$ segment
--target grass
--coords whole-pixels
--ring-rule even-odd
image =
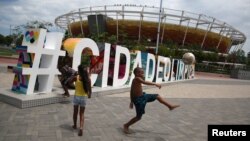
[[[10,48],[6,48],[0,47],[0,56],[6,56],[4,57],[8,56],[9,56],[9,57],[13,55],[17,55],[16,51]]]

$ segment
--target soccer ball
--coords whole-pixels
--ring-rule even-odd
[[[195,63],[195,57],[192,53],[188,52],[189,53],[185,53],[182,58],[183,62],[187,65],[191,65],[191,64]]]

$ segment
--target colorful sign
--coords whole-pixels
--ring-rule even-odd
[[[91,50],[94,57],[91,60],[91,64],[90,68],[92,68],[90,72],[92,72],[91,77],[92,85],[102,87],[106,87],[109,85],[115,87],[119,87],[125,85],[131,85],[132,80],[134,77],[133,70],[138,66],[143,68],[145,72],[145,80],[150,81],[154,81],[158,83],[166,83],[170,81],[189,79],[193,78],[194,69],[194,65],[185,65],[181,59],[172,59],[172,62],[169,57],[159,56],[154,56],[153,54],[137,51],[134,53],[130,53],[128,49],[124,47],[118,45],[114,46],[107,43],[98,45],[91,39],[84,38],[79,40],[68,39],[64,42],[67,44],[68,40],[76,46],[71,47],[70,49],[73,54],[73,69],[77,70],[77,67],[81,62],[82,55],[85,56],[81,53],[86,49]],[[111,78],[111,84],[109,82]]]
[[[14,78],[12,90],[19,93],[23,93],[28,95],[32,94],[45,93],[51,92],[54,80],[55,75],[60,74],[57,68],[57,64],[59,56],[65,56],[65,51],[60,51],[63,33],[55,32],[51,32],[47,33],[46,29],[30,29],[24,34],[24,38],[21,47],[17,47],[17,51],[19,52],[19,60],[17,66],[13,69],[15,74],[15,78]]]
[[[131,85],[132,80],[134,77],[133,70],[138,66],[143,68],[145,72],[145,80],[148,81],[160,83],[166,83],[170,81],[189,79],[192,79],[194,74],[194,65],[186,65],[179,59],[170,59],[169,57],[159,56],[155,56],[152,54],[139,51],[131,52],[125,47],[117,45],[111,45],[107,43],[103,44],[98,44],[91,39],[85,38],[69,38],[64,43],[64,49],[68,51],[69,55],[73,57],[73,69],[77,70],[78,65],[84,62],[90,65],[91,79],[92,85],[102,87],[106,87],[109,85],[115,87],[120,87],[124,85]],[[63,36],[63,33],[51,32],[47,33],[45,29],[31,29],[25,33],[22,46],[16,48],[19,53],[19,60],[17,66],[13,69],[15,74],[12,90],[21,93],[28,94],[46,93],[51,92],[55,75],[60,74],[57,68],[58,56],[65,56],[65,51],[60,50]]]

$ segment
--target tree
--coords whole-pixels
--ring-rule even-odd
[[[37,28],[43,28],[48,30],[49,32],[49,29],[48,28],[53,26],[53,24],[49,22],[44,21],[40,21],[36,20],[35,21],[31,21],[26,23],[27,24],[21,25],[24,29]]]
[[[241,49],[236,52],[237,62],[239,63],[246,64],[246,58],[244,50]]]
[[[227,57],[227,61],[232,63],[236,63],[236,52],[235,51],[230,53],[229,53]]]
[[[244,50],[240,49],[241,50],[231,52],[228,56],[227,58],[228,62],[237,63],[247,64],[246,63],[246,58]]]
[[[247,69],[250,70],[250,58],[247,58],[247,63],[246,66],[247,64]]]
[[[112,44],[116,44],[117,42],[116,36],[114,35],[110,35],[112,36],[109,36],[107,40],[108,40],[108,42]]]
[[[10,35],[9,35],[5,37],[5,44],[8,46],[10,46],[13,40],[13,37]]]
[[[0,36],[0,44],[6,44],[5,39],[5,35],[4,37],[1,33]]]
[[[219,57],[217,53],[211,52],[213,53],[206,53],[205,56],[207,60],[207,61],[216,62],[218,61]]]
[[[15,26],[15,27],[10,30],[12,30],[12,34],[7,36],[4,36],[0,34],[0,44],[6,45],[11,47],[15,47],[21,45],[22,43],[23,37],[23,33],[22,35],[23,31],[24,31],[31,28],[43,28],[48,30],[49,32],[48,28],[53,26],[53,24],[49,22],[41,21],[39,21],[35,20],[37,21],[33,21],[27,22],[27,23],[23,25]]]
[[[22,26],[15,26],[12,30],[12,35],[10,35],[12,39],[11,46],[11,47],[15,47],[21,45],[23,37],[22,32]]]
[[[207,61],[209,60],[205,60],[205,53],[202,52],[202,50],[197,50],[193,51],[190,51],[194,54],[196,61],[196,62],[201,63],[203,62],[201,61]]]

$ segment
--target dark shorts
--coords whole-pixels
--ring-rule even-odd
[[[144,113],[145,113],[145,109],[146,103],[155,101],[158,95],[159,94],[147,94],[143,92],[143,95],[140,96],[135,98],[133,101],[134,104],[136,109],[136,117],[141,118]]]

